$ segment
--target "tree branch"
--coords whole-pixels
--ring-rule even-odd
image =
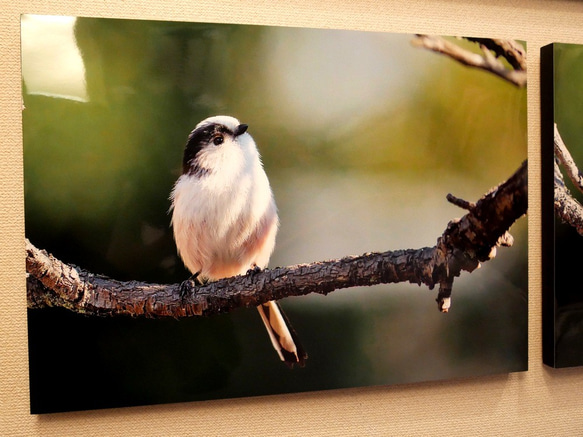
[[[558,216],[566,223],[573,227],[579,234],[583,236],[583,207],[571,194],[565,183],[559,167],[559,163],[562,165],[570,179],[579,190],[583,192],[583,178],[572,157],[562,139],[556,124],[554,126],[554,154],[555,158],[554,167],[554,209]]]
[[[470,272],[495,255],[495,248],[502,243],[512,244],[506,233],[513,223],[527,212],[527,165],[526,160],[509,179],[487,193],[476,203],[463,203],[471,210],[460,219],[451,220],[434,247],[373,253],[333,260],[273,269],[225,279],[194,288],[191,281],[183,285],[190,291],[183,300],[180,296],[180,284],[167,285],[151,284],[135,281],[122,282],[92,273],[75,266],[66,264],[26,241],[27,295],[29,308],[62,307],[84,314],[107,316],[123,315],[157,317],[206,316],[226,312],[239,307],[252,307],[268,301],[312,293],[327,294],[338,289],[387,283],[407,282],[427,285],[430,289],[439,284],[438,308],[446,313],[450,306],[453,281],[464,270]]]
[[[568,189],[565,185],[557,163],[555,162],[554,206],[555,211],[562,220],[574,228],[583,237],[583,206],[575,199],[571,195]],[[556,176],[559,175],[560,179]]]
[[[568,176],[578,190],[583,193],[583,176],[563,141],[560,134],[556,122],[554,125],[554,149],[555,155],[565,170]]]
[[[526,52],[523,46],[517,42],[513,40],[479,38],[465,37],[469,41],[475,42],[493,51],[497,57],[504,57],[507,61],[514,69],[526,72],[527,68],[526,57]]]
[[[515,41],[507,40],[476,38],[466,38],[467,40],[478,43],[482,50],[482,55],[467,50],[439,36],[427,35],[417,35],[417,38],[413,40],[413,44],[447,56],[464,65],[484,70],[496,75],[520,88],[525,87],[527,82],[526,67],[526,53],[523,47]],[[497,57],[502,57],[507,60],[512,68],[507,68]]]
[[[554,128],[554,153],[555,157],[554,168],[554,208],[558,216],[565,222],[574,227],[579,234],[583,236],[583,207],[571,194],[564,182],[563,176],[559,167],[559,163],[562,165],[570,179],[579,190],[583,192],[583,178],[564,142],[555,123]]]

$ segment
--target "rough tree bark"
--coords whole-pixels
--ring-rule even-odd
[[[190,283],[185,284],[189,292],[184,300],[180,296],[180,284],[167,285],[151,284],[135,281],[124,282],[111,279],[62,262],[26,241],[26,262],[28,274],[27,295],[29,308],[62,307],[84,314],[107,316],[123,315],[157,317],[206,316],[226,312],[239,307],[252,307],[268,301],[314,293],[326,294],[338,289],[387,283],[408,282],[427,285],[430,289],[439,284],[438,308],[446,313],[450,306],[451,293],[454,279],[463,271],[471,272],[495,255],[497,245],[512,245],[512,238],[507,232],[513,223],[527,212],[527,165],[526,160],[510,178],[487,193],[474,204],[448,195],[450,202],[469,210],[461,219],[452,219],[434,247],[373,253],[333,260],[273,269],[225,279],[197,287]]]
[[[579,234],[583,236],[583,207],[571,194],[569,190],[566,186],[560,169],[559,164],[564,168],[567,175],[577,189],[583,193],[583,176],[574,161],[562,139],[556,124],[554,126],[554,152],[555,156],[554,171],[554,207],[557,214],[562,220],[572,226]]]

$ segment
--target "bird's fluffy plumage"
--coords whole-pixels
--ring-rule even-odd
[[[213,280],[245,273],[254,266],[265,268],[273,251],[279,222],[274,198],[254,140],[246,131],[247,127],[234,118],[227,116],[214,116],[206,119],[199,123],[190,135],[184,152],[183,173],[177,181],[171,193],[172,207],[172,224],[178,252],[187,268],[205,278]],[[273,345],[282,360],[290,364],[297,363],[302,364],[307,356],[299,344],[293,330],[275,301],[258,307]]]
[[[210,145],[200,150],[195,158],[200,168],[214,169],[203,175],[184,173],[176,183],[171,196],[173,202],[172,223],[179,253],[188,269],[212,280],[244,273],[254,265],[262,268],[266,267],[274,247],[278,224],[277,211],[271,190],[254,142],[249,134],[245,133],[235,138],[229,135],[219,147]],[[235,118],[222,116],[210,118],[200,123],[196,129],[214,124],[223,125],[233,132],[240,124]]]

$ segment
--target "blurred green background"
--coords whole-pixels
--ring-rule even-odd
[[[555,328],[555,365],[561,367],[583,365],[583,297],[579,283],[580,262],[583,249],[583,238],[570,226],[557,217],[555,221],[555,256],[554,260],[556,309]],[[563,140],[579,168],[583,168],[583,124],[581,115],[583,108],[583,45],[560,44],[553,44],[554,60],[554,120],[557,125]],[[579,202],[583,202],[583,196],[573,185],[567,175],[563,172],[565,182],[571,193]]]
[[[198,121],[215,114],[229,114],[248,124],[260,150],[278,204],[281,226],[270,266],[281,266],[377,251],[433,246],[450,220],[464,213],[444,200],[448,193],[473,201],[510,176],[526,157],[526,92],[482,71],[468,69],[449,59],[410,45],[414,35],[199,23],[181,23],[62,17],[22,16],[22,46],[26,235],[33,243],[69,263],[122,280],[132,279],[162,283],[181,282],[189,275],[178,258],[171,233],[168,196],[180,172],[182,152],[188,134]],[[246,396],[431,380],[527,370],[527,246],[526,219],[522,219],[511,229],[517,243],[470,275],[465,273],[454,284],[453,307],[447,316],[437,311],[435,291],[407,283],[337,291],[325,297],[314,295],[281,301],[310,356],[305,368],[290,371],[276,356],[254,308],[207,319],[160,320],[86,317],[56,309],[29,311],[29,344],[32,411],[44,412]],[[472,43],[455,41],[475,51]]]

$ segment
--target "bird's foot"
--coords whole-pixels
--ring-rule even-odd
[[[199,279],[200,272],[197,272],[184,281],[180,285],[180,296],[182,300],[190,293],[196,293],[196,287],[204,285],[204,282]]]
[[[246,274],[250,276],[253,276],[261,272],[264,269],[262,269],[258,266],[254,264],[249,270],[247,270]]]

